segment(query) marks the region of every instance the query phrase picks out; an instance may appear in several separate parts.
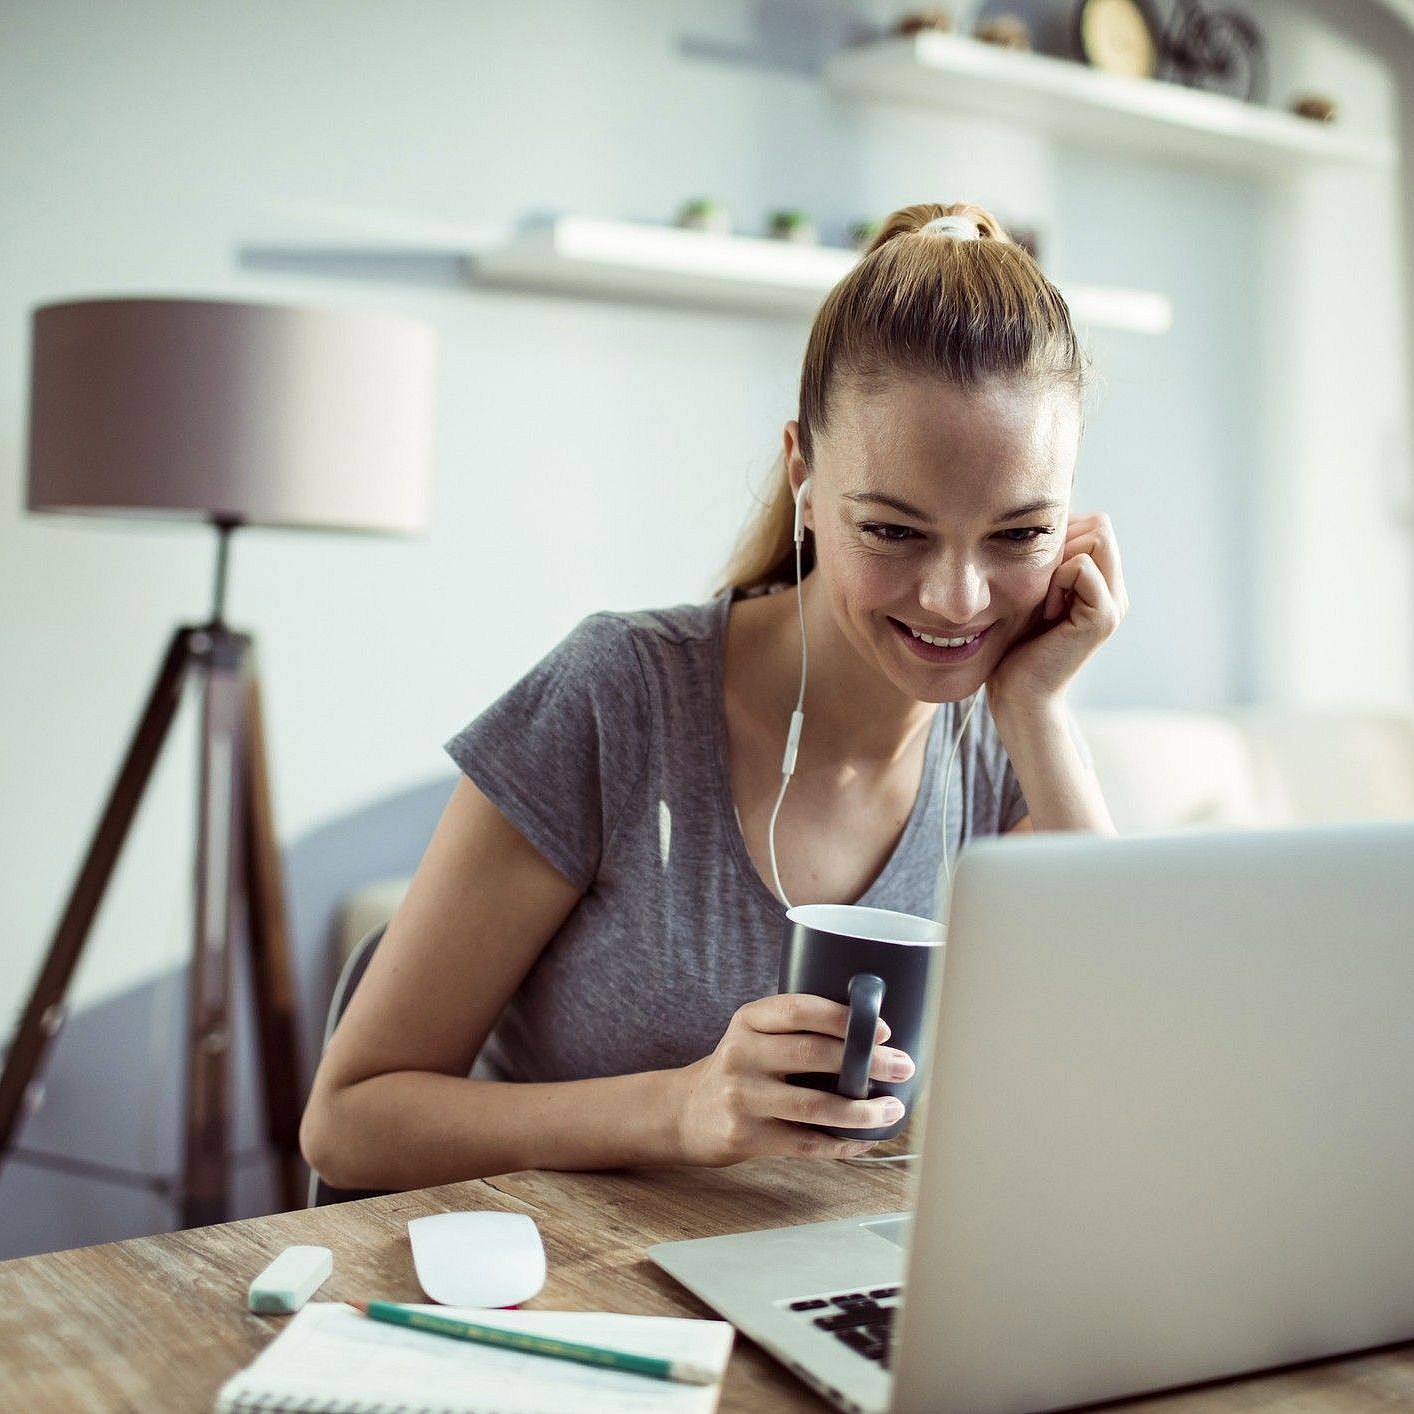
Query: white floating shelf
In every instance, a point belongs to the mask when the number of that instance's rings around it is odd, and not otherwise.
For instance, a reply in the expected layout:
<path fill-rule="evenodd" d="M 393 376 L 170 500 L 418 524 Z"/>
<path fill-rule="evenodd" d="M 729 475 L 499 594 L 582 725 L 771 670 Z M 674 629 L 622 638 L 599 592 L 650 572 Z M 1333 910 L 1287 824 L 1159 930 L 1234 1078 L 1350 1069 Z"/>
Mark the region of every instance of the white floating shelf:
<path fill-rule="evenodd" d="M 1123 77 L 1050 56 L 1013 51 L 954 34 L 928 32 L 864 44 L 837 53 L 825 66 L 825 81 L 832 92 L 847 97 L 914 103 L 1026 125 L 1050 135 L 1105 151 L 1137 153 L 1160 159 L 1199 162 L 1261 174 L 1319 163 L 1392 167 L 1398 158 L 1395 144 L 1383 138 L 1361 136 L 1275 109 L 1166 82 Z"/>
<path fill-rule="evenodd" d="M 468 256 L 469 272 L 480 283 L 571 293 L 746 308 L 808 316 L 860 257 L 853 251 L 778 240 L 716 235 L 691 229 L 563 216 L 526 226 L 503 243 Z M 1172 323 L 1171 301 L 1157 293 L 1089 286 L 1061 286 L 1077 324 L 1153 334 L 1166 332 Z"/>

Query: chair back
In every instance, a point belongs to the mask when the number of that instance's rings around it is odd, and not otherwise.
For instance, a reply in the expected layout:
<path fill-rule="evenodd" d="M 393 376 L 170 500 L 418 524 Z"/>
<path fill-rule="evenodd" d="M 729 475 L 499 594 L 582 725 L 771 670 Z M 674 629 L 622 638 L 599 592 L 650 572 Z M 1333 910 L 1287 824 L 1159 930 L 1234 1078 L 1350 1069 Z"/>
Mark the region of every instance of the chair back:
<path fill-rule="evenodd" d="M 387 927 L 386 921 L 369 931 L 352 950 L 345 962 L 335 986 L 328 1011 L 321 1050 L 326 1049 L 355 989 L 362 978 Z M 340 1189 L 328 1184 L 311 1169 L 307 1206 L 313 1207 L 383 1195 L 383 1190 L 362 1190 Z"/>

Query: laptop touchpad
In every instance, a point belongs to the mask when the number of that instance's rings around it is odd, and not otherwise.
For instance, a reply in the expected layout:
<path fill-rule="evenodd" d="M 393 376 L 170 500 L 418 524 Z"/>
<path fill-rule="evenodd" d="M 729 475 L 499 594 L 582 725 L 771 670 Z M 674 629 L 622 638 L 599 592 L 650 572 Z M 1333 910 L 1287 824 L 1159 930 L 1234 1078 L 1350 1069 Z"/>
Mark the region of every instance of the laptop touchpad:
<path fill-rule="evenodd" d="M 864 1229 L 901 1247 L 907 1246 L 911 1235 L 912 1218 L 902 1218 L 863 1223 L 859 1225 Z"/>

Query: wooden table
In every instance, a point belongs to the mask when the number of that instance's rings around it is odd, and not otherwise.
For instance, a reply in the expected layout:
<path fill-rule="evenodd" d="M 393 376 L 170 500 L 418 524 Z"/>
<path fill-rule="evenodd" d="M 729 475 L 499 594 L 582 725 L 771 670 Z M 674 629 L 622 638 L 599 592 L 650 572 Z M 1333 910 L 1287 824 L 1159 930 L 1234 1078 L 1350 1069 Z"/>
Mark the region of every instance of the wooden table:
<path fill-rule="evenodd" d="M 0 1263 L 0 1409 L 45 1414 L 49 1411 L 209 1411 L 218 1386 L 268 1342 L 283 1318 L 254 1316 L 244 1309 L 249 1280 L 286 1244 L 316 1242 L 334 1250 L 335 1269 L 320 1298 L 419 1300 L 404 1224 L 413 1216 L 465 1208 L 494 1208 L 531 1214 L 540 1226 L 549 1256 L 550 1281 L 531 1307 L 703 1316 L 712 1314 L 643 1256 L 653 1242 L 892 1210 L 907 1206 L 907 1176 L 894 1167 L 760 1160 L 721 1170 L 680 1169 L 592 1174 L 523 1173 Z M 1243 1411 L 1349 1414 L 1414 1408 L 1414 1344 L 1372 1354 L 1125 1404 L 1117 1408 L 1202 1414 Z M 723 1411 L 820 1411 L 827 1406 L 768 1356 L 739 1336 L 723 1391 Z"/>

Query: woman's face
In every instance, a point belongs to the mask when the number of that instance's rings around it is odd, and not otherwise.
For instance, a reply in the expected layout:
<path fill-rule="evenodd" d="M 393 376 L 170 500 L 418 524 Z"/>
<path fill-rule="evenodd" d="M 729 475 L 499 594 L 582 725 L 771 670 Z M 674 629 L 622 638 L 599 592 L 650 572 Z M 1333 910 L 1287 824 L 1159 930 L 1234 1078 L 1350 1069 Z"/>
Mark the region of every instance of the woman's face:
<path fill-rule="evenodd" d="M 935 702 L 961 700 L 983 685 L 1010 645 L 1036 625 L 1048 585 L 1063 550 L 1079 430 L 1079 402 L 1072 391 L 997 380 L 965 392 L 936 378 L 898 380 L 879 392 L 865 394 L 849 382 L 838 387 L 828 435 L 817 438 L 806 522 L 815 534 L 816 566 L 840 629 L 858 653 L 914 700 Z M 796 446 L 790 462 L 794 486 L 808 473 Z M 957 646 L 926 644 L 913 631 L 944 639 L 973 639 Z"/>

